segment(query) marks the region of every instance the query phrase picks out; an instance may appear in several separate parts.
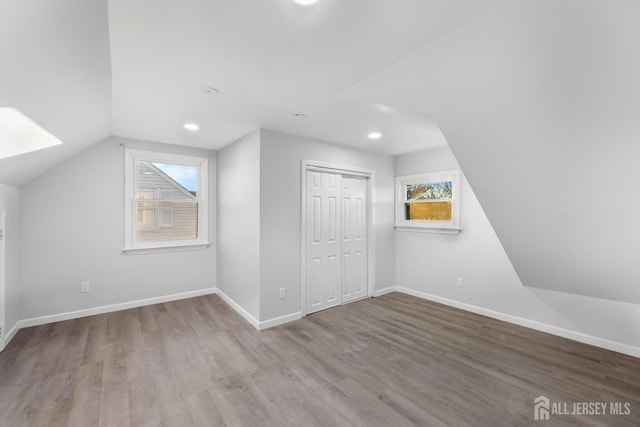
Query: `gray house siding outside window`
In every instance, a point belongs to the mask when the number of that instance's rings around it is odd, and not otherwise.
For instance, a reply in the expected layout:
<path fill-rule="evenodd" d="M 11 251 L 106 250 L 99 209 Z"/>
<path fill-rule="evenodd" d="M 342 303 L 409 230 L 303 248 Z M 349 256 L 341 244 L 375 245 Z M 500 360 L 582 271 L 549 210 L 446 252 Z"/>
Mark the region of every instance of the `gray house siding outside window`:
<path fill-rule="evenodd" d="M 196 193 L 189 191 L 150 162 L 138 162 L 137 168 L 138 192 L 136 202 L 136 241 L 141 242 L 176 240 L 185 240 L 197 238 L 198 208 Z"/>

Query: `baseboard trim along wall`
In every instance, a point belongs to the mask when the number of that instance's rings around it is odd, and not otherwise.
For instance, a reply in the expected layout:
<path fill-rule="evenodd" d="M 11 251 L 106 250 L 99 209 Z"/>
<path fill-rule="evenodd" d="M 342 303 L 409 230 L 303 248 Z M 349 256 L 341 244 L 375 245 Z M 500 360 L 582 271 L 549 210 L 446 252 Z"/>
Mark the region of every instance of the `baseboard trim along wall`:
<path fill-rule="evenodd" d="M 303 317 L 301 312 L 293 313 L 275 318 L 259 322 L 259 329 L 262 330 L 277 326 L 297 320 L 299 320 Z"/>
<path fill-rule="evenodd" d="M 259 330 L 260 329 L 258 320 L 241 306 L 237 303 L 225 293 L 219 289 L 216 289 L 216 293 L 233 309 L 255 328 Z"/>
<path fill-rule="evenodd" d="M 145 306 L 184 299 L 216 293 L 216 288 L 207 288 L 202 290 L 191 291 L 144 299 L 91 308 L 32 318 L 24 319 L 18 322 L 20 328 L 28 327 L 67 320 L 107 313 Z"/>
<path fill-rule="evenodd" d="M 4 349 L 9 343 L 13 338 L 19 330 L 20 328 L 19 323 L 21 322 L 17 321 L 14 325 L 9 332 L 2 337 L 2 341 L 0 343 L 0 351 L 4 350 Z"/>
<path fill-rule="evenodd" d="M 379 297 L 386 294 L 397 291 L 397 288 L 395 287 L 388 287 L 383 289 L 377 290 L 375 291 L 373 297 Z"/>
<path fill-rule="evenodd" d="M 449 299 L 403 287 L 398 286 L 393 288 L 387 288 L 378 292 L 390 293 L 394 290 L 409 295 L 439 303 L 499 320 L 558 336 L 587 344 L 636 357 L 640 358 L 640 347 L 625 344 L 551 325 L 516 316 L 511 315 L 487 309 L 477 306 Z"/>
<path fill-rule="evenodd" d="M 259 321 L 220 289 L 217 289 L 217 294 L 232 308 L 253 326 L 259 330 L 263 330 L 293 321 L 298 320 L 302 318 L 302 312 L 297 312 L 263 321 Z"/>
<path fill-rule="evenodd" d="M 212 294 L 217 294 L 235 311 L 259 331 L 297 320 L 302 319 L 302 312 L 297 312 L 267 320 L 259 321 L 222 291 L 217 288 L 207 288 L 200 290 L 174 294 L 74 311 L 19 320 L 2 339 L 0 351 L 6 347 L 20 329 L 40 325 L 129 309 L 156 304 Z M 633 346 L 559 327 L 487 309 L 477 306 L 399 286 L 395 286 L 374 291 L 374 298 L 393 292 L 398 292 L 439 303 L 492 318 L 580 342 L 640 358 L 640 347 Z"/>
<path fill-rule="evenodd" d="M 23 328 L 85 317 L 124 310 L 134 308 L 162 303 L 212 294 L 216 294 L 217 288 L 206 288 L 201 290 L 191 291 L 144 299 L 108 305 L 50 315 L 36 317 L 19 320 L 5 337 L 2 342 L 3 346 L 0 350 L 4 349 L 19 330 Z"/>
<path fill-rule="evenodd" d="M 6 347 L 20 329 L 35 326 L 113 312 L 190 298 L 212 294 L 217 294 L 235 311 L 258 330 L 262 330 L 300 319 L 302 318 L 302 312 L 297 312 L 264 321 L 259 321 L 222 291 L 217 288 L 207 288 L 199 290 L 186 292 L 138 300 L 61 313 L 18 320 L 8 333 L 3 336 L 0 342 L 0 352 Z"/>

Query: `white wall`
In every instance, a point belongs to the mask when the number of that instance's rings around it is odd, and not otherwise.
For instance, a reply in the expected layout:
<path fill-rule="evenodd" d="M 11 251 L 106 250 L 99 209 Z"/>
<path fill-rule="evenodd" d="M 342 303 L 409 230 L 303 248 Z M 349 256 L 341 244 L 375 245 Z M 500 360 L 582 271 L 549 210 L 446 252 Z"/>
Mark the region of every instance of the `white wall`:
<path fill-rule="evenodd" d="M 218 156 L 218 271 L 218 286 L 220 290 L 246 311 L 257 321 L 260 317 L 260 175 L 260 131 L 255 131 L 219 151 Z"/>
<path fill-rule="evenodd" d="M 0 184 L 0 207 L 5 208 L 6 227 L 5 234 L 5 281 L 4 312 L 5 316 L 4 323 L 3 337 L 6 337 L 20 319 L 21 279 L 21 225 L 20 192 L 17 188 L 4 184 Z M 3 344 L 0 341 L 0 350 Z"/>
<path fill-rule="evenodd" d="M 210 240 L 215 243 L 205 250 L 129 255 L 122 253 L 124 233 L 124 157 L 120 142 L 129 147 L 182 154 L 211 155 L 209 151 L 178 146 L 112 138 L 87 149 L 22 187 L 22 319 L 30 318 L 210 288 L 216 286 L 215 212 L 216 186 L 215 159 L 210 160 Z M 80 293 L 81 281 L 91 281 L 91 293 Z"/>
<path fill-rule="evenodd" d="M 461 217 L 463 232 L 457 235 L 447 235 L 410 232 L 396 232 L 396 283 L 399 287 L 506 315 L 530 321 L 538 322 L 553 328 L 560 328 L 633 347 L 640 351 L 640 305 L 527 287 L 523 286 L 463 173 L 461 185 Z M 396 175 L 407 175 L 459 167 L 449 147 L 444 147 L 396 157 L 395 163 Z M 456 288 L 456 277 L 463 277 L 463 288 Z M 538 268 L 546 268 L 533 258 L 528 261 Z M 603 342 L 593 342 L 599 345 Z"/>
<path fill-rule="evenodd" d="M 261 239 L 260 244 L 261 277 L 260 286 L 260 320 L 267 320 L 301 311 L 300 255 L 301 239 L 301 159 L 307 159 L 375 170 L 375 186 L 373 190 L 373 222 L 375 238 L 375 288 L 380 289 L 392 286 L 394 282 L 394 272 L 393 191 L 394 185 L 393 160 L 391 156 L 369 153 L 305 138 L 262 129 L 261 133 L 260 168 L 260 197 L 261 201 L 260 222 Z M 279 287 L 287 287 L 287 298 L 280 300 L 278 294 Z"/>

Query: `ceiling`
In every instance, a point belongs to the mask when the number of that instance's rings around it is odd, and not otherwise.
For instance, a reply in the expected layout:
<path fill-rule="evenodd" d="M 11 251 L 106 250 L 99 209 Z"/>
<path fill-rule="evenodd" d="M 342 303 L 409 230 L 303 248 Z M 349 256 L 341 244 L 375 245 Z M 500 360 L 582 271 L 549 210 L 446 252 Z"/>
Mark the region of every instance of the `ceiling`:
<path fill-rule="evenodd" d="M 0 182 L 19 186 L 73 154 L 111 135 L 213 149 L 218 149 L 260 127 L 388 154 L 399 154 L 446 144 L 437 123 L 426 113 L 417 114 L 374 102 L 375 92 L 363 97 L 349 96 L 349 88 L 450 33 L 495 5 L 498 1 L 456 0 L 322 0 L 308 8 L 287 0 L 188 0 L 177 2 L 150 0 L 59 0 L 53 3 L 34 0 L 12 0 L 5 4 L 0 19 L 0 55 L 4 63 L 0 70 L 0 107 L 18 108 L 64 142 L 61 146 L 0 161 Z M 201 129 L 196 133 L 184 131 L 185 121 L 196 121 Z M 373 130 L 383 133 L 382 139 L 372 142 L 365 137 Z M 220 93 L 207 96 L 202 90 L 214 86 Z M 420 86 L 419 76 L 413 84 Z"/>

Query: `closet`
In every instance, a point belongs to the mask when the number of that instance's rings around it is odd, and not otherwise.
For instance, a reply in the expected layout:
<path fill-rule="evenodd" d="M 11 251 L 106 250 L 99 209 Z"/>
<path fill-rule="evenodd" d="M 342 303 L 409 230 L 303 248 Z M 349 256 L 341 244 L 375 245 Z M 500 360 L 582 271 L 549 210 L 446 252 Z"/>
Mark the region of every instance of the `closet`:
<path fill-rule="evenodd" d="M 308 314 L 349 302 L 368 296 L 368 219 L 369 213 L 368 194 L 369 176 L 309 169 L 306 172 L 306 191 L 305 195 L 306 211 L 306 249 L 305 253 L 306 287 L 305 309 Z"/>

